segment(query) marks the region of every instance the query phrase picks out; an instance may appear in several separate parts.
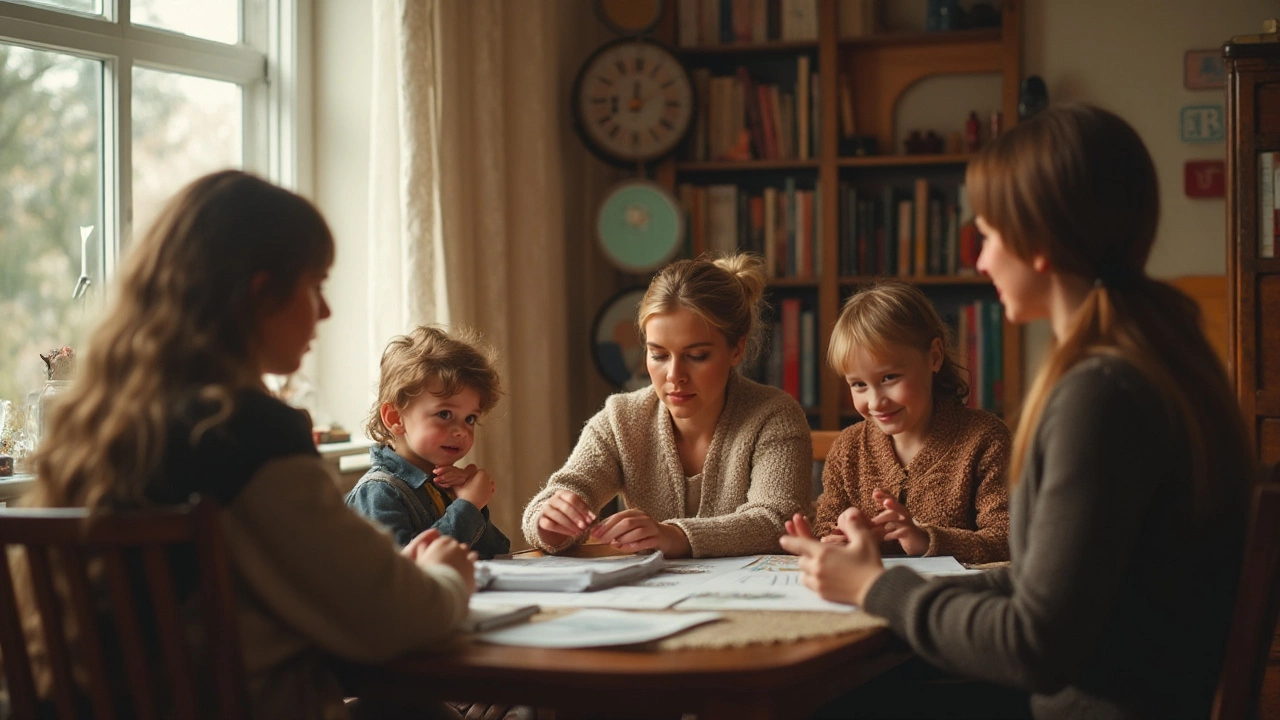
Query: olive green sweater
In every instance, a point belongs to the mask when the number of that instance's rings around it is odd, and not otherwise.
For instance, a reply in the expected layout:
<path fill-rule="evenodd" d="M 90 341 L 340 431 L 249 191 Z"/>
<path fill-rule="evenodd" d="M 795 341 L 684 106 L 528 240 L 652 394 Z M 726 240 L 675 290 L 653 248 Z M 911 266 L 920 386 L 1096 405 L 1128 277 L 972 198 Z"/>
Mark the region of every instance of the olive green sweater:
<path fill-rule="evenodd" d="M 586 424 L 568 461 L 526 506 L 522 525 L 527 542 L 546 551 L 559 552 L 584 542 L 586 532 L 557 547 L 547 547 L 538 537 L 537 520 L 543 504 L 559 489 L 573 491 L 597 511 L 620 492 L 629 508 L 642 510 L 658 521 L 680 527 L 688 537 L 694 558 L 781 552 L 778 539 L 785 532 L 784 523 L 795 513 L 808 512 L 812 469 L 812 444 L 806 417 L 797 402 L 781 390 L 753 382 L 734 371 L 730 376 L 724 408 L 715 429 L 700 478 L 701 494 L 697 511 L 691 518 L 685 510 L 688 483 L 676 447 L 671 416 L 651 387 L 608 397 L 604 408 Z"/>

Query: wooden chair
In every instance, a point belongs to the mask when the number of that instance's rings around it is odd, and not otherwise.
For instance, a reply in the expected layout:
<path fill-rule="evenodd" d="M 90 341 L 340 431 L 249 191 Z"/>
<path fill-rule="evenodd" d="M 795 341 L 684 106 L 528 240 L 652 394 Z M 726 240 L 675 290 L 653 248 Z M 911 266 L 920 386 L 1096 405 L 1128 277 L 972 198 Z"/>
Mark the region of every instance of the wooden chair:
<path fill-rule="evenodd" d="M 191 506 L 95 515 L 83 509 L 0 509 L 0 645 L 14 718 L 34 718 L 42 710 L 14 597 L 14 579 L 8 551 L 12 545 L 24 549 L 52 682 L 52 696 L 45 700 L 61 720 L 89 716 L 104 720 L 119 718 L 195 717 L 242 718 L 248 714 L 229 570 L 214 502 L 200 501 Z M 195 586 L 185 598 L 175 579 L 173 553 L 190 553 L 195 560 Z M 181 618 L 189 600 L 198 604 L 203 646 L 198 652 L 185 641 L 190 635 Z M 73 662 L 63 620 L 69 616 L 75 620 L 77 661 Z M 77 663 L 87 686 L 74 681 L 73 665 Z"/>
<path fill-rule="evenodd" d="M 1256 487 L 1239 588 L 1228 637 L 1222 670 L 1212 710 L 1213 720 L 1231 720 L 1257 717 L 1262 681 L 1272 640 L 1280 613 L 1280 465 L 1270 472 L 1271 482 L 1265 482 Z"/>
<path fill-rule="evenodd" d="M 825 461 L 832 445 L 841 432 L 839 431 L 832 431 L 812 430 L 811 435 L 813 450 L 814 460 L 821 462 Z"/>

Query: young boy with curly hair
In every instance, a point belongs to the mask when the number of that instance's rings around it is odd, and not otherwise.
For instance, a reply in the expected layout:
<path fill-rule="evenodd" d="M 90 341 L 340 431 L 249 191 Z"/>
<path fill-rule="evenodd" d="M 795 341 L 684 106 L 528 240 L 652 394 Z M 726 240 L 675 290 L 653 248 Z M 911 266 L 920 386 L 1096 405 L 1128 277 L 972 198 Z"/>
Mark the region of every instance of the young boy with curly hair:
<path fill-rule="evenodd" d="M 346 497 L 347 506 L 390 530 L 401 547 L 430 527 L 467 544 L 485 560 L 510 551 L 510 540 L 490 522 L 488 506 L 496 487 L 489 473 L 473 464 L 461 469 L 454 464 L 471 450 L 478 421 L 495 406 L 502 392 L 492 353 L 473 331 L 446 332 L 440 328 L 423 326 L 391 340 L 382 356 L 378 396 L 366 425 L 367 435 L 378 444 L 370 449 L 371 467 Z"/>

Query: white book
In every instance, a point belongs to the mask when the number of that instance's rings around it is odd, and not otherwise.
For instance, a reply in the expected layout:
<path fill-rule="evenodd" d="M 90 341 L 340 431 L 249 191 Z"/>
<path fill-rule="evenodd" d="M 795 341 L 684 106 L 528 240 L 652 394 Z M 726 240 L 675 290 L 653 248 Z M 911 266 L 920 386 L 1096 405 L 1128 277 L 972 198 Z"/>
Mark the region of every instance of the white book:
<path fill-rule="evenodd" d="M 518 606 L 506 605 L 497 605 L 481 607 L 471 606 L 460 628 L 464 632 L 481 632 L 507 626 L 526 619 L 540 611 L 540 606 L 531 604 Z"/>

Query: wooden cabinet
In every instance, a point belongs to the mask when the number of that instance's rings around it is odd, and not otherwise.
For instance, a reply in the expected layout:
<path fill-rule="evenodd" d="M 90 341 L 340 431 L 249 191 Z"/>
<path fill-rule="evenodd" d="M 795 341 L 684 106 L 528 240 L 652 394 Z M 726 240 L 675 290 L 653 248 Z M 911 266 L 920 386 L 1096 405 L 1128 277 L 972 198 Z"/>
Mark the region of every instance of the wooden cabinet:
<path fill-rule="evenodd" d="M 848 390 L 825 363 L 826 350 L 842 301 L 876 276 L 899 275 L 894 270 L 852 271 L 841 255 L 849 252 L 847 188 L 857 188 L 882 202 L 878 207 L 893 207 L 892 187 L 921 187 L 915 183 L 937 183 L 954 200 L 968 157 L 965 153 L 902 154 L 903 138 L 895 137 L 895 113 L 905 92 L 918 81 L 939 75 L 984 73 L 1000 77 L 1000 108 L 1005 128 L 1016 122 L 1017 94 L 1021 77 L 1022 17 L 1020 0 L 1001 2 L 1001 27 L 937 32 L 880 32 L 849 38 L 838 38 L 839 10 L 852 4 L 835 0 L 816 0 L 818 36 L 815 41 L 734 42 L 675 47 L 688 69 L 704 76 L 726 79 L 744 76 L 751 85 L 772 83 L 785 72 L 797 80 L 807 67 L 812 74 L 804 90 L 796 88 L 790 99 L 797 108 L 806 104 L 800 98 L 817 96 L 820 102 L 808 105 L 814 142 L 811 151 L 782 154 L 752 152 L 752 159 L 726 160 L 707 150 L 707 141 L 664 163 L 657 171 L 658 180 L 688 197 L 688 187 L 737 186 L 753 197 L 788 186 L 812 193 L 814 231 L 811 272 L 779 273 L 770 284 L 771 299 L 800 298 L 805 312 L 812 312 L 816 322 L 809 323 L 816 341 L 809 370 L 817 388 L 805 405 L 814 428 L 835 430 L 854 421 L 856 414 L 843 402 Z M 988 316 L 1000 353 L 986 370 L 1002 384 L 996 411 L 1013 419 L 1022 397 L 1022 336 L 1019 328 L 1003 321 L 997 311 Z M 939 307 L 982 299 L 989 304 L 996 302 L 995 292 L 986 277 L 945 271 L 913 272 L 904 278 L 920 285 Z M 874 137 L 878 153 L 856 157 L 841 132 L 841 92 L 846 93 L 845 114 L 851 114 L 859 137 Z M 971 107 L 938 108 L 938 129 L 960 128 Z M 675 46 L 678 10 L 668 13 L 659 35 Z M 732 2 L 731 8 L 768 6 L 768 3 Z M 707 123 L 707 99 L 701 99 L 699 111 Z M 991 119 L 982 121 L 984 137 Z M 719 97 L 733 94 L 719 87 Z"/>
<path fill-rule="evenodd" d="M 1227 44 L 1224 48 L 1228 76 L 1227 97 L 1227 202 L 1228 364 L 1230 376 L 1260 459 L 1266 463 L 1280 463 L 1280 258 L 1276 257 L 1277 218 L 1280 171 L 1280 42 L 1249 44 Z"/>

